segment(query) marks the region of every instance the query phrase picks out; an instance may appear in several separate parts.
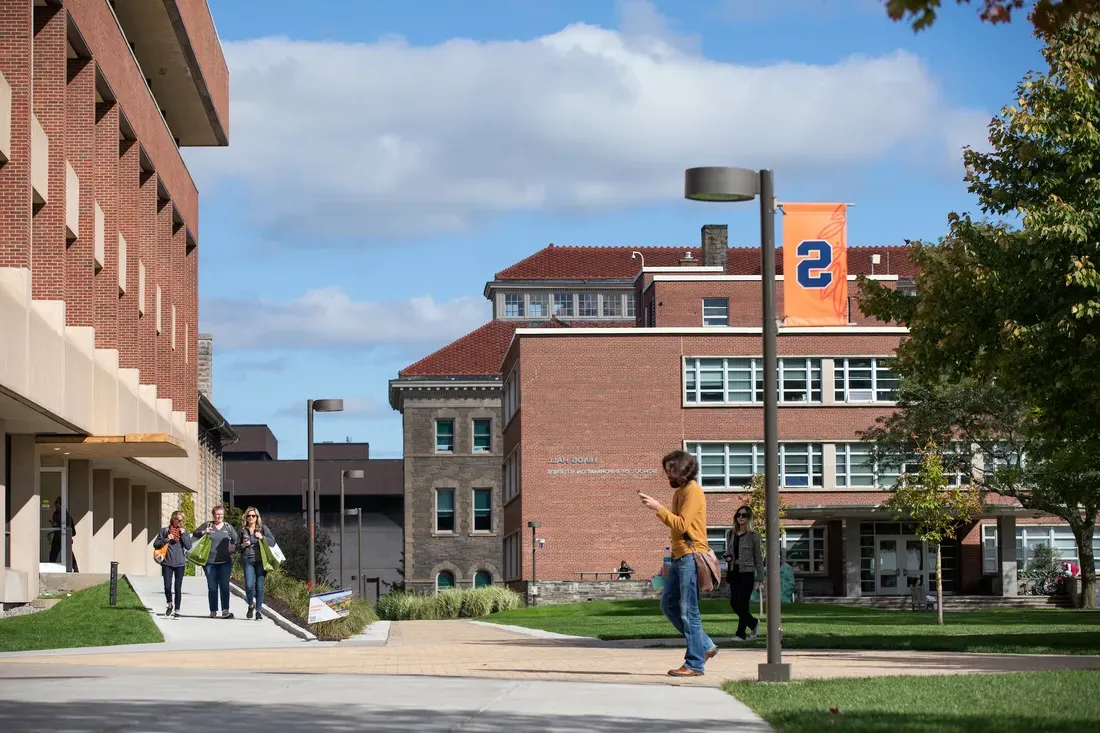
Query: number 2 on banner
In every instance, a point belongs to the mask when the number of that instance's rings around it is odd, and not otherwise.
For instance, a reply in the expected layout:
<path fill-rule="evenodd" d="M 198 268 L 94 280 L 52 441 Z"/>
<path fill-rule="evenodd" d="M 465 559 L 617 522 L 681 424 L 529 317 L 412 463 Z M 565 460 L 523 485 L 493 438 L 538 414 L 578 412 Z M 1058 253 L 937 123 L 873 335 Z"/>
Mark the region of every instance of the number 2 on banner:
<path fill-rule="evenodd" d="M 801 287 L 807 289 L 825 289 L 833 282 L 833 273 L 828 270 L 833 261 L 833 250 L 829 242 L 822 240 L 804 240 L 798 246 L 796 252 L 799 261 L 797 266 L 796 279 Z"/>

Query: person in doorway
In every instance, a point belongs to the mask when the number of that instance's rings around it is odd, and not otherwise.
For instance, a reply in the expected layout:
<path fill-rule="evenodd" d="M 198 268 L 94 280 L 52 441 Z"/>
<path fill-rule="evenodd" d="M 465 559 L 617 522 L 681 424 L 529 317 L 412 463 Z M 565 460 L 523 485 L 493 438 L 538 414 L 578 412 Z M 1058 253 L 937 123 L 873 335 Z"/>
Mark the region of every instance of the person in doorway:
<path fill-rule="evenodd" d="M 725 532 L 726 550 L 724 557 L 727 563 L 727 580 L 730 587 L 730 606 L 738 618 L 738 625 L 733 640 L 738 641 L 754 640 L 757 636 L 759 620 L 752 615 L 750 609 L 750 601 L 753 591 L 757 586 L 757 576 L 763 577 L 763 558 L 760 536 L 752 526 L 753 512 L 751 506 L 745 505 L 735 511 L 734 526 Z"/>
<path fill-rule="evenodd" d="M 249 507 L 244 513 L 242 529 L 240 535 L 241 559 L 245 578 L 246 598 L 248 604 L 247 619 L 262 620 L 264 589 L 267 572 L 263 565 L 260 547 L 261 540 L 266 541 L 269 546 L 275 544 L 275 539 L 268 528 L 264 526 L 258 510 L 254 507 Z"/>
<path fill-rule="evenodd" d="M 194 540 L 209 535 L 211 542 L 210 556 L 205 566 L 207 581 L 210 618 L 218 617 L 219 599 L 221 604 L 221 617 L 227 619 L 235 617 L 230 610 L 230 581 L 232 566 L 232 558 L 239 541 L 238 533 L 231 524 L 225 522 L 225 508 L 219 504 L 212 511 L 212 521 L 203 524 L 194 531 Z"/>
<path fill-rule="evenodd" d="M 51 545 L 49 559 L 50 563 L 56 564 L 60 558 L 62 543 L 62 521 L 61 517 L 62 511 L 62 497 L 57 497 L 54 503 L 55 509 L 51 519 L 51 525 L 57 529 L 51 533 L 50 541 Z M 69 512 L 65 512 L 68 531 L 65 537 L 69 569 L 74 573 L 79 572 L 77 562 L 73 550 L 73 538 L 75 534 L 75 524 Z"/>
<path fill-rule="evenodd" d="M 186 554 L 192 547 L 192 539 L 190 533 L 183 527 L 184 515 L 182 511 L 176 511 L 171 514 L 169 525 L 161 529 L 154 543 L 154 549 L 159 549 L 167 545 L 167 551 L 161 564 L 165 595 L 167 606 L 165 617 L 179 618 L 179 611 L 181 603 L 182 587 L 186 563 Z"/>
<path fill-rule="evenodd" d="M 661 599 L 661 610 L 680 634 L 685 637 L 687 647 L 684 664 L 679 668 L 668 672 L 671 677 L 695 677 L 704 675 L 705 664 L 718 653 L 718 648 L 703 630 L 699 608 L 699 588 L 694 553 L 708 553 L 710 549 L 706 542 L 706 500 L 703 490 L 696 481 L 698 465 L 694 457 L 684 451 L 676 450 L 663 457 L 662 467 L 671 487 L 675 489 L 671 511 L 655 499 L 640 492 L 639 496 L 644 506 L 655 511 L 659 520 L 670 528 L 671 563 L 668 568 Z"/>

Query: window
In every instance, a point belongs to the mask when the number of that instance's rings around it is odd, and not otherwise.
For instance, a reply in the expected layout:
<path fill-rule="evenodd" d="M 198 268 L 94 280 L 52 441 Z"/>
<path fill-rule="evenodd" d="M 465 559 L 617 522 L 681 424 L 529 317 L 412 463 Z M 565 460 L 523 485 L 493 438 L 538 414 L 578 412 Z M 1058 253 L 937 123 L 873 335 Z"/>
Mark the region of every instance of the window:
<path fill-rule="evenodd" d="M 455 530 L 455 489 L 436 489 L 436 532 L 441 533 L 453 533 Z"/>
<path fill-rule="evenodd" d="M 684 361 L 685 403 L 709 403 L 728 404 L 733 403 L 758 404 L 763 402 L 763 360 L 752 358 L 717 358 L 709 359 L 690 357 Z M 822 399 L 822 368 L 820 359 L 783 358 L 778 361 L 778 387 L 780 403 L 820 403 Z"/>
<path fill-rule="evenodd" d="M 645 308 L 645 325 L 648 327 L 655 327 L 655 310 L 652 303 L 647 304 Z"/>
<path fill-rule="evenodd" d="M 455 577 L 453 573 L 445 570 L 439 573 L 436 580 L 437 591 L 441 591 L 453 589 L 455 588 Z"/>
<path fill-rule="evenodd" d="M 574 297 L 572 293 L 556 293 L 553 297 L 553 315 L 559 317 L 572 317 L 574 314 Z"/>
<path fill-rule="evenodd" d="M 1079 555 L 1072 531 L 1067 525 L 1024 525 L 1016 527 L 1016 559 L 1018 572 L 1023 572 L 1035 555 L 1036 550 L 1041 544 L 1053 548 L 1061 559 L 1079 564 Z M 999 574 L 999 540 L 996 524 L 985 524 L 982 531 L 983 567 L 986 574 Z M 1097 570 L 1100 570 L 1100 534 L 1095 534 L 1093 540 L 1094 560 Z"/>
<path fill-rule="evenodd" d="M 699 484 L 705 488 L 741 488 L 747 486 L 753 474 L 762 474 L 764 469 L 764 449 L 762 444 L 738 443 L 688 443 L 686 450 L 695 456 L 699 464 Z M 821 487 L 823 478 L 823 460 L 822 445 L 817 443 L 781 443 L 779 447 L 780 455 L 780 482 L 783 487 Z"/>
<path fill-rule="evenodd" d="M 474 588 L 480 588 L 492 586 L 492 575 L 488 571 L 482 570 L 476 573 L 474 577 Z"/>
<path fill-rule="evenodd" d="M 598 303 L 599 297 L 597 293 L 580 293 L 578 296 L 578 316 L 584 318 L 593 318 L 598 317 L 599 313 Z"/>
<path fill-rule="evenodd" d="M 717 557 L 721 560 L 722 555 L 726 550 L 725 534 L 726 528 L 707 528 L 707 540 L 708 544 Z"/>
<path fill-rule="evenodd" d="M 550 297 L 548 293 L 533 293 L 529 295 L 528 304 L 528 315 L 532 318 L 545 318 L 549 317 L 550 311 L 549 307 Z"/>
<path fill-rule="evenodd" d="M 473 453 L 490 453 L 492 444 L 492 435 L 491 431 L 492 423 L 491 419 L 473 419 Z"/>
<path fill-rule="evenodd" d="M 797 573 L 827 574 L 826 557 L 826 527 L 803 527 L 801 528 L 787 528 L 782 537 L 782 545 L 784 561 L 792 566 L 793 570 Z"/>
<path fill-rule="evenodd" d="M 435 425 L 436 453 L 454 453 L 454 419 L 437 419 Z"/>
<path fill-rule="evenodd" d="M 635 308 L 635 301 L 634 294 L 632 293 L 626 296 L 625 301 L 625 316 L 629 318 L 634 318 L 636 313 Z"/>
<path fill-rule="evenodd" d="M 520 493 L 520 460 L 518 450 L 514 450 L 505 461 L 503 465 L 503 502 L 507 503 Z"/>
<path fill-rule="evenodd" d="M 703 326 L 729 326 L 728 298 L 704 298 L 702 302 L 703 318 Z"/>
<path fill-rule="evenodd" d="M 518 383 L 519 373 L 517 368 L 513 368 L 506 379 L 503 386 L 503 400 L 504 424 L 507 425 L 512 419 L 519 408 L 519 392 Z"/>
<path fill-rule="evenodd" d="M 521 564 L 521 554 L 520 535 L 518 531 L 504 538 L 503 542 L 504 580 L 509 581 L 519 580 L 522 571 Z"/>
<path fill-rule="evenodd" d="M 888 365 L 894 360 L 882 358 L 869 358 L 867 359 L 836 359 L 835 364 L 835 398 L 837 402 L 891 402 L 896 400 L 899 380 L 898 376 L 892 372 Z"/>
<path fill-rule="evenodd" d="M 624 296 L 621 294 L 612 293 L 603 295 L 602 304 L 603 309 L 602 316 L 609 318 L 618 318 L 623 316 L 623 306 Z"/>
<path fill-rule="evenodd" d="M 510 318 L 520 318 L 524 317 L 524 294 L 505 294 L 505 317 Z"/>
<path fill-rule="evenodd" d="M 490 532 L 493 530 L 492 503 L 492 489 L 474 489 L 473 494 L 473 530 L 476 532 Z"/>
<path fill-rule="evenodd" d="M 920 460 L 918 456 L 914 455 L 899 462 L 896 456 L 884 456 L 876 462 L 873 445 L 865 443 L 849 443 L 836 445 L 837 463 L 836 484 L 838 488 L 879 487 L 894 487 L 902 474 L 915 469 Z M 944 472 L 950 486 L 958 486 L 971 482 L 971 459 L 969 453 L 959 446 L 953 451 L 944 452 Z"/>

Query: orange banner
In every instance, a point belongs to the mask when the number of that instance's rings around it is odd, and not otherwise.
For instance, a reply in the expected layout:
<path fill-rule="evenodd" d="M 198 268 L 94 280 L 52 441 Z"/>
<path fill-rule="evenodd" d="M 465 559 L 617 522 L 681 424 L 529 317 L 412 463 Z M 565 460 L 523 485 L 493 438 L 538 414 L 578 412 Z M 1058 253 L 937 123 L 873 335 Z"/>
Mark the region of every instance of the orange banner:
<path fill-rule="evenodd" d="M 842 326 L 848 324 L 848 305 L 846 204 L 804 203 L 783 203 L 783 295 L 786 326 Z"/>

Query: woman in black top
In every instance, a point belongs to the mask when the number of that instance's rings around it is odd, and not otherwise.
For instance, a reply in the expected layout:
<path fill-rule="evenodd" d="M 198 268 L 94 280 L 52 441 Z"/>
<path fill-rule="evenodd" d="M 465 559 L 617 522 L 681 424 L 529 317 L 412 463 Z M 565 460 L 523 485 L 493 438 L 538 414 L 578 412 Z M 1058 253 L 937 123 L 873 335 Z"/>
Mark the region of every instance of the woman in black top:
<path fill-rule="evenodd" d="M 172 616 L 178 619 L 182 592 L 182 585 L 186 563 L 186 553 L 192 549 L 192 536 L 183 526 L 184 514 L 180 511 L 176 511 L 171 516 L 169 525 L 161 529 L 153 544 L 155 550 L 167 545 L 168 549 L 161 563 L 167 609 L 164 617 Z"/>
<path fill-rule="evenodd" d="M 739 623 L 733 639 L 737 642 L 756 639 L 759 622 L 750 612 L 750 601 L 753 590 L 757 587 L 756 574 L 763 575 L 763 558 L 759 534 L 752 527 L 752 508 L 745 504 L 736 511 L 734 527 L 726 532 L 726 550 L 724 557 L 728 566 L 728 581 L 731 591 L 730 601 L 731 607 L 738 617 Z"/>

